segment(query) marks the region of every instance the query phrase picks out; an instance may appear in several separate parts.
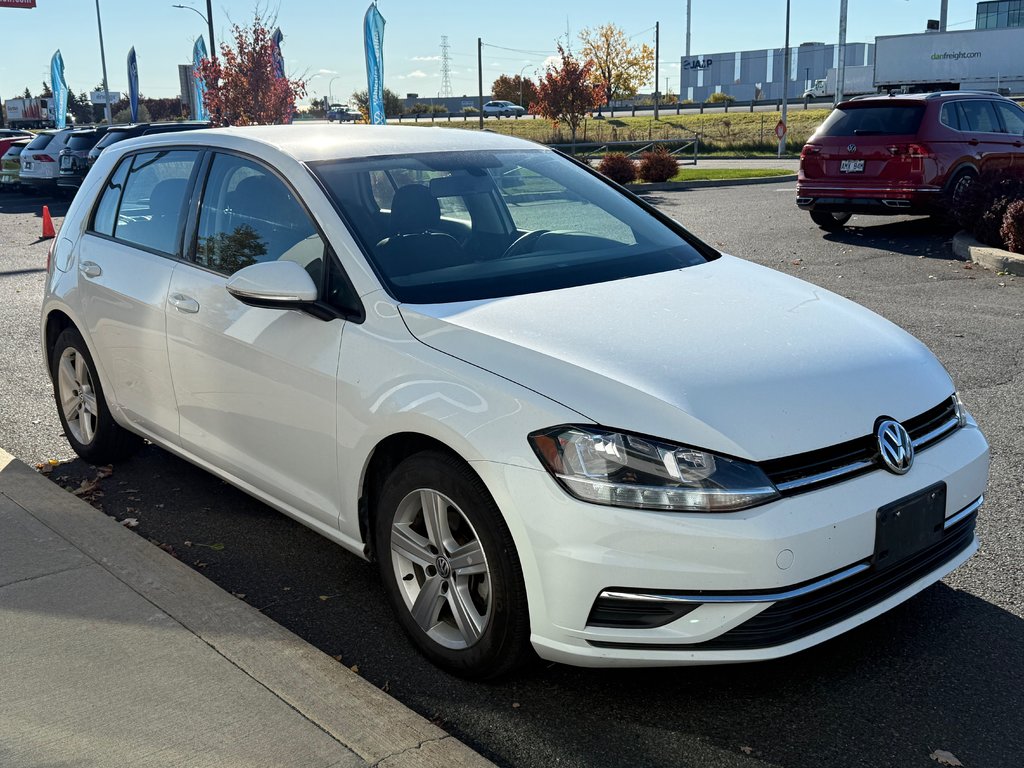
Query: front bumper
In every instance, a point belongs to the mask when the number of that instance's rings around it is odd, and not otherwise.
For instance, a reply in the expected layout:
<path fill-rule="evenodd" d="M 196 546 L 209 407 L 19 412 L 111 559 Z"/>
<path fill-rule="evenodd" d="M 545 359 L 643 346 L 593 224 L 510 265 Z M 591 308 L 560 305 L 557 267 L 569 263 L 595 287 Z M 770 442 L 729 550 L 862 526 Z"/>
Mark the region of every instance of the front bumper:
<path fill-rule="evenodd" d="M 788 593 L 852 569 L 847 586 L 859 583 L 854 580 L 872 577 L 877 509 L 939 482 L 946 483 L 946 522 L 978 502 L 986 486 L 989 460 L 987 442 L 973 423 L 919 453 L 912 471 L 902 477 L 880 470 L 819 490 L 790 497 L 748 511 L 721 515 L 645 512 L 586 504 L 568 497 L 545 472 L 490 463 L 477 467 L 502 510 L 517 510 L 509 523 L 519 547 L 530 603 L 532 643 L 545 659 L 586 666 L 643 666 L 700 664 L 763 660 L 793 653 L 835 636 L 886 611 L 936 581 L 965 561 L 977 547 L 970 513 L 959 522 L 957 545 L 858 603 L 853 613 L 831 613 L 823 625 L 805 625 L 798 633 L 761 634 L 756 641 L 732 642 L 737 633 L 760 631 L 753 619 L 774 609 L 773 622 L 784 630 L 795 621 L 785 611 Z M 617 591 L 654 595 L 742 595 L 742 600 L 704 601 L 668 623 L 648 628 L 595 626 L 591 616 L 600 594 Z"/>

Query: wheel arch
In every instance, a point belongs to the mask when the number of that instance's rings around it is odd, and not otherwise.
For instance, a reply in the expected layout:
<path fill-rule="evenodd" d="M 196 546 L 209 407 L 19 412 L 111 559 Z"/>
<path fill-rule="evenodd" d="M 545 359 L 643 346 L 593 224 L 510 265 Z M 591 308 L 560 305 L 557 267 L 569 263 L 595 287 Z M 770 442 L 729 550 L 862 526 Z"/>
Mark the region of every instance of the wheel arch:
<path fill-rule="evenodd" d="M 965 173 L 971 173 L 976 177 L 980 175 L 980 170 L 974 162 L 970 161 L 965 161 L 955 166 L 948 174 L 942 191 L 946 194 L 951 192 L 957 180 Z"/>

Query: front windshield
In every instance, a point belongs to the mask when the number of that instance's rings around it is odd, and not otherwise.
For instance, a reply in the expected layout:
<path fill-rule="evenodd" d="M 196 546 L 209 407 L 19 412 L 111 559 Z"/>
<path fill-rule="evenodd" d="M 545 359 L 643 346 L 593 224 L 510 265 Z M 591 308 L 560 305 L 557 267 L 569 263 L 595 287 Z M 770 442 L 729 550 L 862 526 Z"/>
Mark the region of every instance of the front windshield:
<path fill-rule="evenodd" d="M 669 224 L 580 167 L 550 151 L 533 149 L 489 152 L 447 152 L 319 162 L 312 165 L 360 242 L 384 285 L 397 300 L 413 303 L 439 303 L 484 299 L 544 291 L 678 269 L 702 263 L 716 255 L 713 250 Z"/>

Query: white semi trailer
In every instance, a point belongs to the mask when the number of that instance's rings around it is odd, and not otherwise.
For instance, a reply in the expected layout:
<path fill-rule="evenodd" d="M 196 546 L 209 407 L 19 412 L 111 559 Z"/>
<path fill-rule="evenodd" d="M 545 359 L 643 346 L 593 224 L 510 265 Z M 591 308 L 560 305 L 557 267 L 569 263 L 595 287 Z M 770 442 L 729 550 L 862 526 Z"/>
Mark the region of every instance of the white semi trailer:
<path fill-rule="evenodd" d="M 874 85 L 881 91 L 896 90 L 907 92 L 971 89 L 996 91 L 1013 94 L 1024 93 L 1024 28 L 1007 28 L 876 37 L 875 52 Z"/>

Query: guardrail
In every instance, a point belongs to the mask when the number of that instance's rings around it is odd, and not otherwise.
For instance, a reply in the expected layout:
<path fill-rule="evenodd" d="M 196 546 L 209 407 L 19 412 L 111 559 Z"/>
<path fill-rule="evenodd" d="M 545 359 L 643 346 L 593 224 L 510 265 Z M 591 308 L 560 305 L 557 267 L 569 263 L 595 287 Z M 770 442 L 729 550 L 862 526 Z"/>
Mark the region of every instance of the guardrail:
<path fill-rule="evenodd" d="M 688 157 L 682 164 L 688 164 L 697 165 L 699 142 L 698 138 L 695 134 L 692 138 L 680 139 L 652 140 L 647 142 L 625 141 L 615 141 L 599 143 L 554 144 L 549 146 L 573 155 L 586 162 L 598 157 L 602 157 L 610 152 L 624 152 L 628 158 L 632 158 L 652 150 L 657 146 L 665 147 L 673 157 L 680 158 L 685 151 L 688 156 L 692 150 L 692 157 Z"/>

